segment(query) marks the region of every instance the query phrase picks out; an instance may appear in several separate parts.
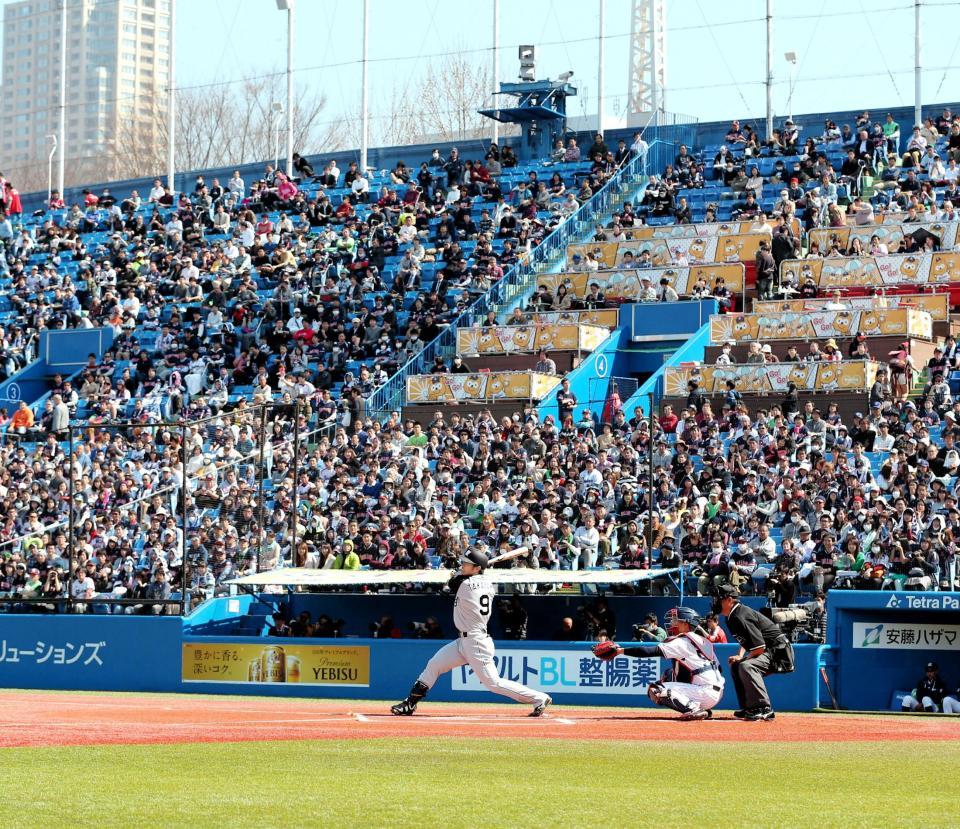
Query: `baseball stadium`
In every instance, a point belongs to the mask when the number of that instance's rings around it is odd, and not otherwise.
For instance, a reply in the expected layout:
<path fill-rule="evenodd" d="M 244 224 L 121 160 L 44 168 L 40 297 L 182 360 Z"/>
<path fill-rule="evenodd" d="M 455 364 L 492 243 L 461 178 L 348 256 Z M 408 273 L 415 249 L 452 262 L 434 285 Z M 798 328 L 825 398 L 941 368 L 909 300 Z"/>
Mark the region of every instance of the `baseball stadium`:
<path fill-rule="evenodd" d="M 453 9 L 437 0 L 0 0 L 0 774 L 9 782 L 0 825 L 12 827 L 335 827 L 956 826 L 960 751 L 960 1 L 922 0 L 797 4 L 774 0 L 482 0 Z"/>

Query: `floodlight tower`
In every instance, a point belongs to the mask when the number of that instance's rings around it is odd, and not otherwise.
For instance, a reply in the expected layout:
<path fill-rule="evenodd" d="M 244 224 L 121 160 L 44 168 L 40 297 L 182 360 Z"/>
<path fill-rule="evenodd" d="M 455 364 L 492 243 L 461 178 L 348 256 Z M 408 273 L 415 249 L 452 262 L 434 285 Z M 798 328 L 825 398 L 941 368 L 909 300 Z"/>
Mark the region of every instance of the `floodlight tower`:
<path fill-rule="evenodd" d="M 665 111 L 666 65 L 667 34 L 666 29 L 666 0 L 633 0 L 631 18 L 630 79 L 628 107 L 628 124 L 639 125 L 656 124 Z"/>

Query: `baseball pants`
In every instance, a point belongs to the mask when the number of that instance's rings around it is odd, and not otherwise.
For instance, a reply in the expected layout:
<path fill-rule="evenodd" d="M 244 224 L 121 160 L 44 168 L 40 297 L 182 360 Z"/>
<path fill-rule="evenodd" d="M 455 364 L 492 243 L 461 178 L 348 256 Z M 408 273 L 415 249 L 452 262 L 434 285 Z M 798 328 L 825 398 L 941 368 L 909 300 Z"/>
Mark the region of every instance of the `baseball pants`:
<path fill-rule="evenodd" d="M 906 695 L 902 701 L 902 710 L 907 711 L 916 711 L 922 708 L 925 712 L 938 712 L 939 708 L 930 696 L 925 696 L 920 700 L 911 695 Z"/>
<path fill-rule="evenodd" d="M 660 684 L 665 692 L 669 692 L 674 701 L 678 703 L 681 708 L 685 708 L 692 711 L 713 709 L 719 702 L 723 691 L 717 691 L 714 686 L 698 685 L 676 682 L 665 682 Z"/>
<path fill-rule="evenodd" d="M 493 661 L 495 650 L 492 638 L 488 635 L 480 637 L 472 636 L 458 638 L 442 647 L 429 661 L 419 677 L 419 681 L 430 687 L 434 685 L 440 675 L 465 665 L 469 665 L 485 688 L 494 693 L 506 696 L 518 702 L 538 705 L 548 700 L 548 695 L 513 681 L 501 678 Z"/>
<path fill-rule="evenodd" d="M 731 670 L 739 703 L 742 709 L 747 709 L 764 706 L 770 708 L 770 699 L 764 681 L 764 677 L 772 672 L 772 658 L 769 652 L 765 652 L 756 657 L 740 661 L 731 666 Z"/>
<path fill-rule="evenodd" d="M 943 712 L 949 714 L 960 714 L 960 699 L 956 696 L 949 696 L 944 698 L 943 703 Z"/>

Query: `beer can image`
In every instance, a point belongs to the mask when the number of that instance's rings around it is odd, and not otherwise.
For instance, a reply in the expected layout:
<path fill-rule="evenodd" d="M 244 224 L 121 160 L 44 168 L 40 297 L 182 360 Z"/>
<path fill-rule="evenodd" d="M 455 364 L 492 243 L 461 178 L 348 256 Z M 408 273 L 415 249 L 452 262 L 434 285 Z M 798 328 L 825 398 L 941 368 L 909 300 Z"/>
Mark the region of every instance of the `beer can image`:
<path fill-rule="evenodd" d="M 248 682 L 254 683 L 258 683 L 262 682 L 262 667 L 261 660 L 259 657 L 250 661 L 248 665 Z"/>
<path fill-rule="evenodd" d="M 301 661 L 299 657 L 288 655 L 287 654 L 285 663 L 286 675 L 286 682 L 299 682 L 301 675 Z"/>
<path fill-rule="evenodd" d="M 286 681 L 285 666 L 285 653 L 283 648 L 278 646 L 271 646 L 263 649 L 261 653 L 262 673 L 262 682 L 271 683 L 282 683 Z"/>

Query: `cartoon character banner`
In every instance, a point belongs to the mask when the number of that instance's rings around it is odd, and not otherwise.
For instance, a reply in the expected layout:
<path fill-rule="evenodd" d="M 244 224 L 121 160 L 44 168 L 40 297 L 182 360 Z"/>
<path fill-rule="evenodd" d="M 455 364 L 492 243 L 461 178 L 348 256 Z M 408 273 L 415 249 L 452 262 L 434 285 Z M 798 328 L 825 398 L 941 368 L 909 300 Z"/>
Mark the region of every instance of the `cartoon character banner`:
<path fill-rule="evenodd" d="M 407 402 L 412 403 L 425 403 L 466 401 L 482 401 L 506 399 L 541 399 L 561 381 L 560 376 L 544 375 L 529 372 L 501 372 L 458 374 L 415 375 L 407 378 Z"/>
<path fill-rule="evenodd" d="M 890 295 L 881 297 L 853 296 L 844 297 L 842 301 L 850 310 L 882 310 L 911 307 L 929 313 L 933 322 L 943 322 L 949 320 L 949 306 L 950 298 L 948 293 L 936 294 L 908 294 Z M 753 312 L 767 314 L 779 312 L 791 312 L 798 313 L 822 310 L 825 304 L 834 301 L 827 297 L 810 299 L 776 300 L 771 301 L 753 300 Z"/>
<path fill-rule="evenodd" d="M 568 291 L 576 297 L 582 299 L 588 294 L 589 285 L 596 281 L 607 300 L 635 300 L 639 298 L 642 290 L 642 277 L 649 276 L 652 287 L 657 288 L 661 279 L 666 278 L 679 295 L 688 296 L 700 278 L 712 289 L 718 278 L 722 279 L 728 289 L 735 294 L 742 294 L 744 289 L 745 269 L 741 263 L 711 263 L 688 267 L 604 270 L 593 273 L 563 273 L 542 275 L 538 280 L 538 284 L 546 286 L 554 294 L 560 285 L 566 285 Z"/>
<path fill-rule="evenodd" d="M 817 242 L 822 253 L 827 253 L 835 240 L 841 250 L 847 249 L 855 238 L 860 240 L 864 250 L 868 251 L 871 238 L 876 235 L 881 243 L 886 244 L 888 252 L 896 250 L 906 234 L 911 233 L 921 228 L 940 238 L 942 249 L 952 248 L 956 244 L 958 236 L 958 222 L 910 224 L 905 225 L 898 222 L 886 220 L 881 224 L 835 228 L 822 228 L 814 229 L 809 232 L 809 242 Z"/>
<path fill-rule="evenodd" d="M 909 308 L 895 309 L 873 309 L 850 311 L 780 311 L 730 315 L 713 315 L 710 319 L 710 337 L 713 345 L 720 345 L 727 341 L 746 342 L 761 340 L 783 340 L 837 338 L 851 338 L 861 332 L 869 336 L 903 335 L 927 339 L 932 339 L 932 318 L 927 312 Z"/>
<path fill-rule="evenodd" d="M 545 324 L 529 326 L 509 326 L 460 328 L 457 332 L 457 350 L 462 355 L 529 353 L 544 349 L 553 351 L 574 350 L 593 351 L 609 334 L 609 330 L 598 326 Z"/>
<path fill-rule="evenodd" d="M 533 321 L 538 324 L 554 324 L 595 325 L 610 329 L 617 327 L 619 323 L 619 309 L 613 308 L 609 309 L 601 309 L 537 313 L 533 314 Z"/>
<path fill-rule="evenodd" d="M 874 381 L 879 364 L 871 361 L 843 361 L 837 362 L 784 363 L 754 365 L 750 364 L 726 366 L 698 365 L 683 367 L 667 367 L 665 373 L 665 395 L 669 397 L 685 397 L 688 392 L 688 381 L 696 379 L 708 395 L 726 392 L 726 382 L 731 379 L 740 393 L 761 394 L 786 392 L 791 381 L 800 392 L 825 393 L 868 390 Z"/>
<path fill-rule="evenodd" d="M 770 234 L 769 228 L 752 221 L 728 222 L 677 224 L 654 226 L 644 225 L 623 229 L 627 239 L 637 240 L 658 239 L 675 239 L 693 236 L 706 237 L 717 236 L 727 234 L 742 234 L 758 232 Z M 791 223 L 794 234 L 799 236 L 800 230 L 800 221 L 794 218 Z M 608 228 L 607 233 L 608 240 L 615 241 L 611 236 L 611 232 Z"/>
<path fill-rule="evenodd" d="M 781 265 L 781 278 L 785 281 L 796 278 L 801 285 L 809 276 L 821 289 L 909 285 L 949 284 L 960 281 L 960 253 L 939 252 L 930 254 L 902 254 L 879 257 L 852 257 L 798 260 L 785 260 Z"/>

